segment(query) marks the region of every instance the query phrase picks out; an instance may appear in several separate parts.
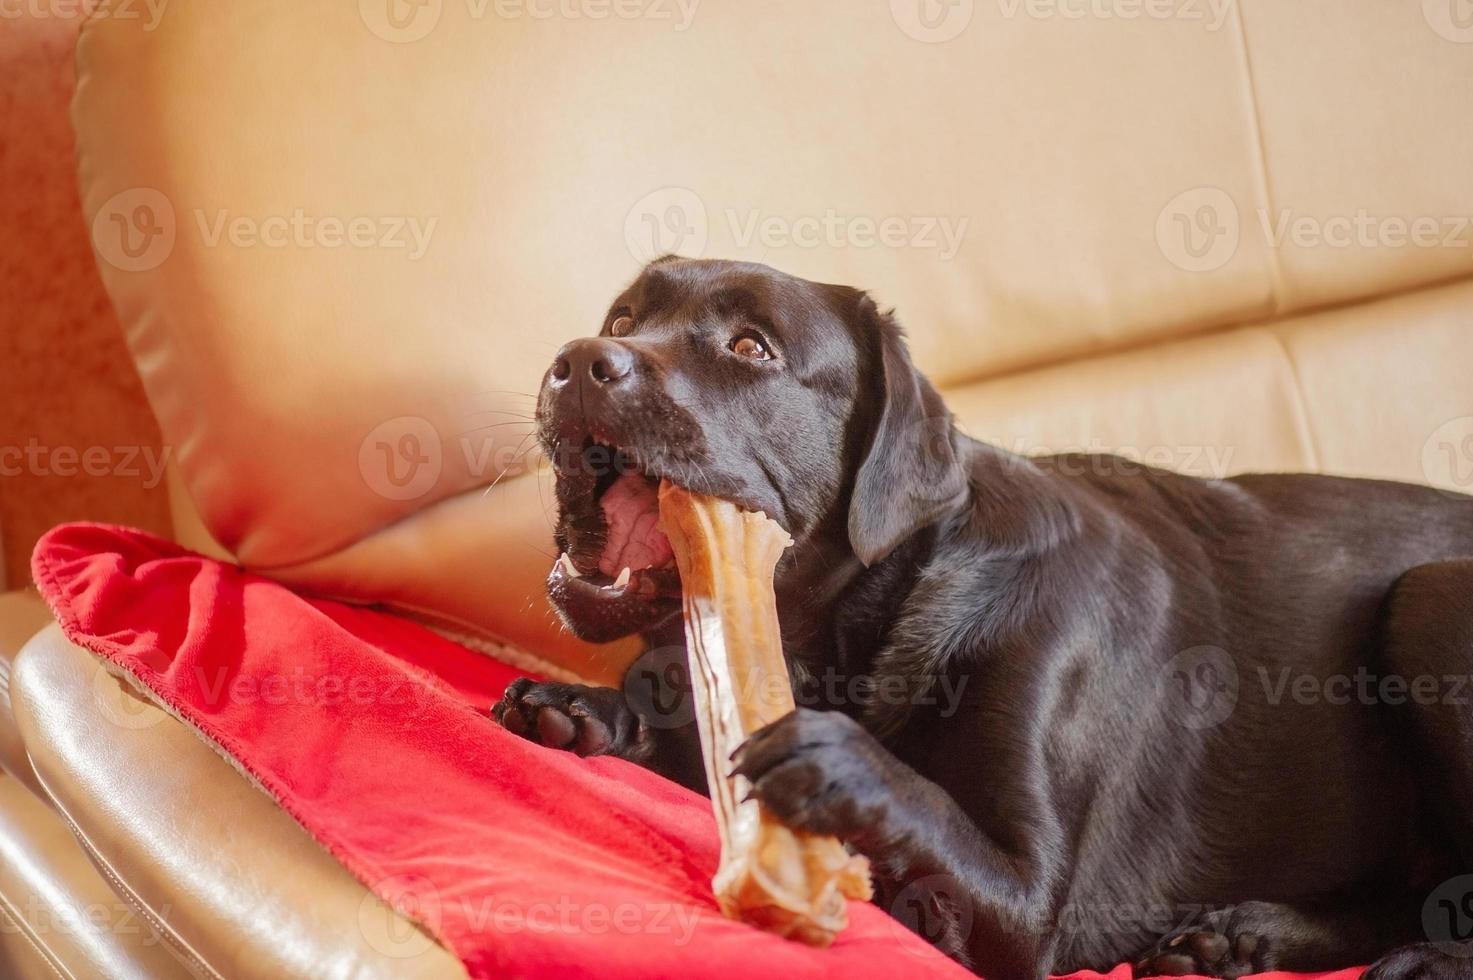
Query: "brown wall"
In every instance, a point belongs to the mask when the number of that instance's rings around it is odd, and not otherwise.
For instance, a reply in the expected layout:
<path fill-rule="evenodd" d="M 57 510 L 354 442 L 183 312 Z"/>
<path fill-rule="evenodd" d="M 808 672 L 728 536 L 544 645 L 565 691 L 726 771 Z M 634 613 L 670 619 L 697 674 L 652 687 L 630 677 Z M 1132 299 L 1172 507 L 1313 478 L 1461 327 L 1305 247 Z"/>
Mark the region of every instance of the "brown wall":
<path fill-rule="evenodd" d="M 56 523 L 78 520 L 114 521 L 168 534 L 169 519 L 164 485 L 155 483 L 148 463 L 162 458 L 160 437 L 95 268 L 77 195 L 72 138 L 67 113 L 73 86 L 72 47 L 80 21 L 73 15 L 38 17 L 26 12 L 18 19 L 0 20 L 0 533 L 6 585 L 14 589 L 29 582 L 29 554 L 37 538 Z"/>

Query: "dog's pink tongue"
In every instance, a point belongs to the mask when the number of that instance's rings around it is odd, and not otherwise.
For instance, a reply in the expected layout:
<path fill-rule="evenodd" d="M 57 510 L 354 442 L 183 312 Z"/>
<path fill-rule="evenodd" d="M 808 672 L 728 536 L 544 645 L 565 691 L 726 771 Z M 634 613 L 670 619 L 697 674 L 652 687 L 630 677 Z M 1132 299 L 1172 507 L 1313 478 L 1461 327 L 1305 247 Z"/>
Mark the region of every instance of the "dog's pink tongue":
<path fill-rule="evenodd" d="M 668 538 L 658 528 L 659 509 L 656 485 L 639 474 L 631 472 L 622 474 L 600 499 L 608 528 L 608 538 L 599 562 L 599 571 L 606 575 L 616 577 L 624 567 L 637 570 L 664 566 L 674 558 Z"/>

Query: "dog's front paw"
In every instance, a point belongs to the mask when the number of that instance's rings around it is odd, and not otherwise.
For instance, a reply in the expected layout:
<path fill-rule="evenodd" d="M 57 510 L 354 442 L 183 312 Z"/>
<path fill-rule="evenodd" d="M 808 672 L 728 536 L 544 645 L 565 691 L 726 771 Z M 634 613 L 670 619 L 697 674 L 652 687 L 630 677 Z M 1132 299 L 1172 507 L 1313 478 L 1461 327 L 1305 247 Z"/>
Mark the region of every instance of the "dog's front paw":
<path fill-rule="evenodd" d="M 779 820 L 794 829 L 856 841 L 883 834 L 893 805 L 892 768 L 898 765 L 884 748 L 854 720 L 839 713 L 800 708 L 754 733 L 733 755 L 734 772 L 752 782 L 752 794 Z"/>
<path fill-rule="evenodd" d="M 519 678 L 508 686 L 501 699 L 491 710 L 492 716 L 508 731 L 548 747 L 566 749 L 582 756 L 611 755 L 640 762 L 648 752 L 647 732 L 619 689 L 567 684 L 536 682 L 528 678 Z"/>
<path fill-rule="evenodd" d="M 1276 965 L 1268 939 L 1248 928 L 1230 909 L 1209 916 L 1202 922 L 1182 928 L 1166 936 L 1135 965 L 1136 975 L 1142 977 L 1191 975 L 1232 980 L 1271 969 Z"/>

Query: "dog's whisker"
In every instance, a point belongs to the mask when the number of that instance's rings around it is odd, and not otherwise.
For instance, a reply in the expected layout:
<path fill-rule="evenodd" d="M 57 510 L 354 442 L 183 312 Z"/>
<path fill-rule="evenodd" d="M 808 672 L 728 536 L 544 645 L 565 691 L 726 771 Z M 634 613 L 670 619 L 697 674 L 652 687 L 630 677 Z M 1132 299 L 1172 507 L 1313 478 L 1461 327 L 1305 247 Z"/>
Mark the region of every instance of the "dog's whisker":
<path fill-rule="evenodd" d="M 493 481 L 486 488 L 481 495 L 483 500 L 516 465 L 528 452 L 535 448 L 535 444 L 524 449 L 522 447 L 536 432 L 529 432 L 518 442 L 511 460 L 501 470 Z"/>
<path fill-rule="evenodd" d="M 479 425 L 463 429 L 461 435 L 468 435 L 475 432 L 491 429 L 495 429 L 510 426 L 524 426 L 532 424 L 529 420 L 514 419 L 506 421 Z"/>

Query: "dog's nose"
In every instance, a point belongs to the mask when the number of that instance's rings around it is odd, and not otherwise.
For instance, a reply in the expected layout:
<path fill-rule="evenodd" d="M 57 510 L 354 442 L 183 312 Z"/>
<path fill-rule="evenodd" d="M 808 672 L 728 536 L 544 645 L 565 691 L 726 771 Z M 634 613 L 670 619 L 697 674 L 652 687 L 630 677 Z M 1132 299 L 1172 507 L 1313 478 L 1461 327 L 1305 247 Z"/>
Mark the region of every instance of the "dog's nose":
<path fill-rule="evenodd" d="M 634 369 L 635 359 L 633 353 L 624 345 L 611 338 L 583 338 L 569 343 L 560 350 L 555 359 L 552 370 L 552 379 L 561 383 L 585 373 L 596 383 L 602 385 L 611 385 L 619 382 L 630 375 Z"/>

